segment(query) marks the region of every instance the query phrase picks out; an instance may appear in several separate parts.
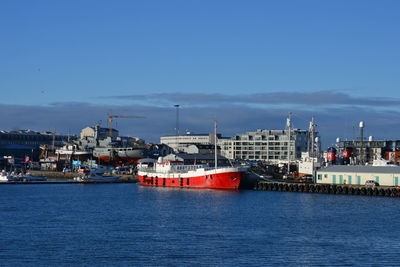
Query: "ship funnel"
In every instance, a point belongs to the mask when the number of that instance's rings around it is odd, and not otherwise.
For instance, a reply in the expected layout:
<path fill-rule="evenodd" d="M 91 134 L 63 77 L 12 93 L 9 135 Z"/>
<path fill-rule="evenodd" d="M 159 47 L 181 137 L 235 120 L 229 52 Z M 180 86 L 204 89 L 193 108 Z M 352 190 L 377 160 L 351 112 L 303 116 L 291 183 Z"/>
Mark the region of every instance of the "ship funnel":
<path fill-rule="evenodd" d="M 369 136 L 368 141 L 373 141 L 373 136 Z"/>
<path fill-rule="evenodd" d="M 342 140 L 338 137 L 337 139 L 336 137 L 336 143 L 340 143 L 341 141 Z"/>

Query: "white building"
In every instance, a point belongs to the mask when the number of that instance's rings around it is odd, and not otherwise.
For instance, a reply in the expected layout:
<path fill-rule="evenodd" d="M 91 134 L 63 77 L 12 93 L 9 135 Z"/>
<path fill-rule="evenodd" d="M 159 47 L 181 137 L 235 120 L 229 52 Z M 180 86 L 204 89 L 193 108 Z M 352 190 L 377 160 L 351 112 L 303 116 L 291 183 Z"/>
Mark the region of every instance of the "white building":
<path fill-rule="evenodd" d="M 89 137 L 96 139 L 104 139 L 110 136 L 110 133 L 109 128 L 102 128 L 98 125 L 94 126 L 96 127 L 87 127 L 81 130 L 80 137 L 82 139 Z M 118 136 L 119 134 L 118 130 L 112 129 L 111 128 L 112 137 L 114 138 Z"/>
<path fill-rule="evenodd" d="M 201 144 L 202 145 L 196 144 L 194 145 L 189 145 L 189 146 L 184 148 L 183 151 L 184 153 L 193 154 L 214 154 L 215 152 L 215 146 L 210 144 L 209 145 L 205 145 Z M 219 153 L 219 150 L 217 150 L 217 153 Z"/>
<path fill-rule="evenodd" d="M 164 136 L 160 137 L 160 143 L 163 144 L 167 145 L 172 148 L 176 151 L 182 151 L 187 147 L 191 145 L 207 145 L 214 144 L 214 134 L 194 134 L 188 133 L 190 134 L 176 136 L 170 135 L 172 136 Z M 219 134 L 217 134 L 217 138 L 219 138 L 222 136 Z"/>
<path fill-rule="evenodd" d="M 301 160 L 299 161 L 298 162 L 298 174 L 301 178 L 301 176 L 309 175 L 313 175 L 315 170 L 321 167 L 321 162 L 320 158 L 316 157 L 311 157 L 309 152 L 302 152 Z"/>
<path fill-rule="evenodd" d="M 316 183 L 327 184 L 340 184 L 361 185 L 365 185 L 366 180 L 374 180 L 382 186 L 399 186 L 400 167 L 396 166 L 380 166 L 350 165 L 333 165 L 316 171 Z"/>
<path fill-rule="evenodd" d="M 218 144 L 221 148 L 221 154 L 227 158 L 233 160 L 266 161 L 272 163 L 282 163 L 288 161 L 288 153 L 290 150 L 290 160 L 297 160 L 301 158 L 301 153 L 307 151 L 308 138 L 308 131 L 296 129 L 290 130 L 290 142 L 288 142 L 288 130 L 258 130 L 254 132 L 248 132 L 243 134 L 239 134 L 231 138 L 223 138 L 218 140 Z"/>

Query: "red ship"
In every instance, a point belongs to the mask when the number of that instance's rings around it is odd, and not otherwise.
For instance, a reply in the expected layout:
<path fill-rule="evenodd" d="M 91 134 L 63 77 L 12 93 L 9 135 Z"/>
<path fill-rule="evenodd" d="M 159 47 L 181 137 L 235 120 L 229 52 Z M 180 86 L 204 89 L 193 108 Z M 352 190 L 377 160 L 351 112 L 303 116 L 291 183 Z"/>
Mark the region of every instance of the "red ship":
<path fill-rule="evenodd" d="M 188 188 L 198 188 L 221 189 L 238 189 L 241 182 L 247 169 L 244 167 L 210 167 L 206 165 L 184 165 L 183 162 L 177 161 L 171 161 L 163 162 L 161 157 L 157 162 L 146 162 L 140 161 L 138 168 L 138 178 L 142 185 L 147 186 L 169 187 Z"/>

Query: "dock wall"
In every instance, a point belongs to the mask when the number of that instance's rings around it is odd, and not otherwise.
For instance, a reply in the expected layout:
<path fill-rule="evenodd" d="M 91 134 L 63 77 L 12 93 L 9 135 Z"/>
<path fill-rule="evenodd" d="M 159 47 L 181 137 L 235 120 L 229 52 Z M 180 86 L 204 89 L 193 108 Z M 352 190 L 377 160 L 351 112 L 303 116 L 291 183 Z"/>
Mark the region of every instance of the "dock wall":
<path fill-rule="evenodd" d="M 276 182 L 272 182 L 260 181 L 255 184 L 254 190 L 269 191 L 296 192 L 298 192 L 328 194 L 353 195 L 377 196 L 392 197 L 400 197 L 400 188 L 396 187 L 378 187 L 357 186 L 345 185 L 323 184 L 292 183 Z"/>

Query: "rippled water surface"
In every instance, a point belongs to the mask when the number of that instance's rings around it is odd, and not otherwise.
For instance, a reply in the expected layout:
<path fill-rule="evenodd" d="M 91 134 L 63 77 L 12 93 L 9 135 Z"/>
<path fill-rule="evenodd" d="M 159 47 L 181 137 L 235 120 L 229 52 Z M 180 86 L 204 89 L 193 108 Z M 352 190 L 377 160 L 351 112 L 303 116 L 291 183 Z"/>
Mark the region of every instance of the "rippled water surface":
<path fill-rule="evenodd" d="M 124 266 L 263 266 L 267 265 L 308 266 L 319 265 L 336 266 L 400 265 L 400 199 L 393 198 L 256 191 L 186 190 L 142 187 L 136 184 L 113 184 L 73 185 L 0 185 L 0 266 L 84 265 L 105 266 L 115 265 Z"/>

